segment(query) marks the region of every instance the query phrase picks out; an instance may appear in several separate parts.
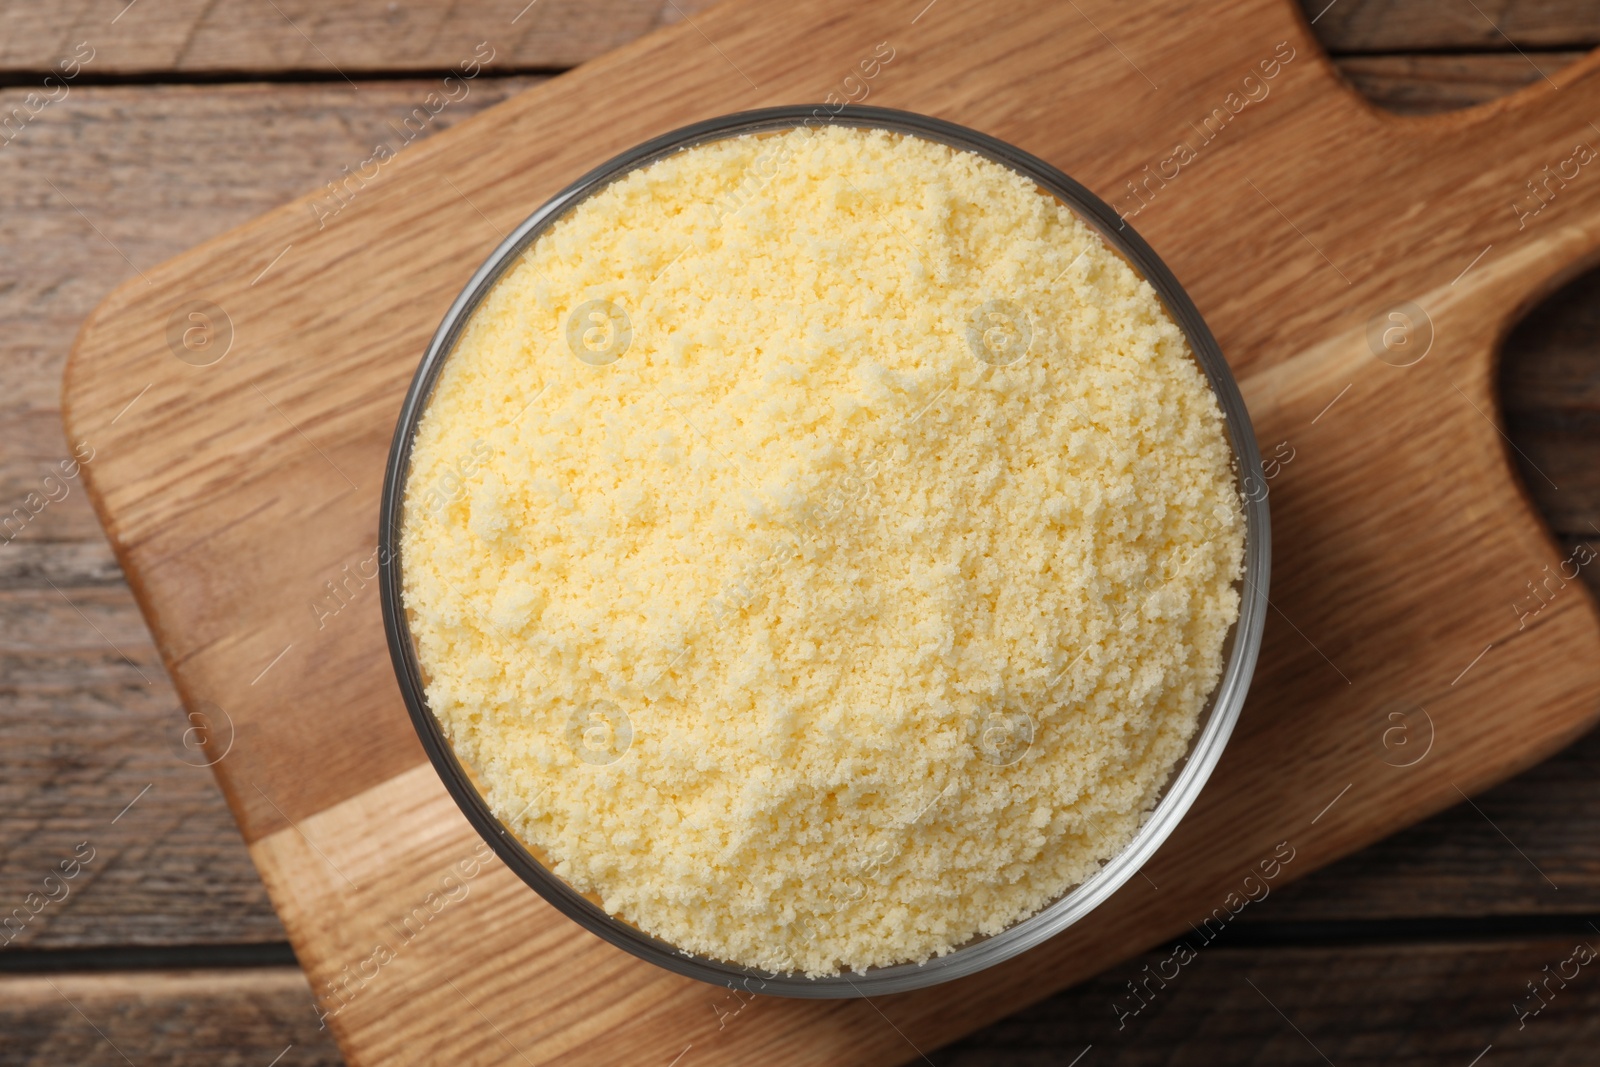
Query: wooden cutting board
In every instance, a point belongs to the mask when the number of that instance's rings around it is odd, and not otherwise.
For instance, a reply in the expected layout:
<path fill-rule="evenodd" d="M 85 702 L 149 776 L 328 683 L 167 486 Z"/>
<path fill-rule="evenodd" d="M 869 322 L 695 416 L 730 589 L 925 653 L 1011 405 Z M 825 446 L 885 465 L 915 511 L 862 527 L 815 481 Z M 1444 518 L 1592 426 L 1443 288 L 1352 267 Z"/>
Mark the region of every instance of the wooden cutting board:
<path fill-rule="evenodd" d="M 127 282 L 86 323 L 66 372 L 63 406 L 97 509 L 185 702 L 209 734 L 209 758 L 350 1063 L 884 1064 L 904 1061 L 1234 906 L 1249 868 L 1278 852 L 1280 885 L 1536 762 L 1591 724 L 1600 698 L 1600 631 L 1594 605 L 1521 491 L 1493 395 L 1495 349 L 1511 321 L 1600 250 L 1599 65 L 1593 57 L 1496 105 L 1438 118 L 1402 119 L 1375 112 L 1343 84 L 1285 0 L 1144 4 L 795 1 L 727 4 L 617 51 L 411 148 L 306 181 L 340 181 Z M 1010 141 L 1066 170 L 1125 212 L 1191 292 L 1239 375 L 1263 450 L 1274 523 L 1273 610 L 1252 696 L 1225 757 L 1194 810 L 1145 872 L 1086 921 L 1016 961 L 954 984 L 868 1003 L 759 999 L 666 974 L 604 944 L 557 914 L 482 850 L 422 755 L 391 674 L 372 574 L 381 473 L 401 397 L 432 330 L 468 276 L 513 225 L 578 174 L 638 141 L 704 116 L 831 96 L 943 116 Z M 457 80 L 417 103 L 422 120 L 471 83 Z M 507 20 L 483 30 L 488 46 L 519 31 Z"/>

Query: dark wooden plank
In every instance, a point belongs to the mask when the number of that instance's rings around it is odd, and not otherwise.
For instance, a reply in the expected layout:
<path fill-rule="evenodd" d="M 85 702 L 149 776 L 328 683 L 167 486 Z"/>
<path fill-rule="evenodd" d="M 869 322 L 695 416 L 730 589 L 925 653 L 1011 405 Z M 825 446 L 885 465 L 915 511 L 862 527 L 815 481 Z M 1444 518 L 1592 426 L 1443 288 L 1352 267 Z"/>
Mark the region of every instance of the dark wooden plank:
<path fill-rule="evenodd" d="M 131 1063 L 241 1067 L 333 1067 L 343 1062 L 326 1029 L 322 1029 L 304 976 L 293 967 L 195 971 L 58 974 L 0 978 L 0 1061 L 11 1067 L 70 1063 L 87 1067 L 126 1067 Z"/>
<path fill-rule="evenodd" d="M 228 813 L 199 754 L 184 746 L 186 723 L 128 591 L 77 484 L 53 465 L 10 454 L 8 498 L 22 503 L 29 492 L 46 502 L 0 551 L 0 689 L 6 710 L 0 717 L 0 799 L 8 815 L 0 826 L 0 900 L 8 924 L 0 935 L 8 947 L 49 947 L 113 942 L 172 943 L 280 940 L 283 936 Z M 45 882 L 61 863 L 92 854 L 78 878 Z M 36 402 L 21 374 L 5 395 L 23 403 Z M 14 419 L 38 427 L 44 417 Z"/>
<path fill-rule="evenodd" d="M 1552 978 L 1544 1009 L 1520 1022 L 1512 1004 L 1539 1007 L 1525 985 L 1561 968 L 1581 942 L 1600 950 L 1600 934 L 1576 931 L 1570 935 L 1472 944 L 1432 943 L 1357 946 L 1232 949 L 1191 939 L 1194 957 L 1180 967 L 1169 950 L 1145 954 L 930 1056 L 939 1067 L 1119 1067 L 1337 1064 L 1341 1067 L 1402 1063 L 1427 1067 L 1529 1067 L 1592 1062 L 1592 1050 L 1600 1032 L 1600 964 L 1566 964 L 1564 971 L 1578 975 L 1563 988 Z M 1162 987 L 1160 973 L 1176 977 Z"/>
<path fill-rule="evenodd" d="M 0 918 L 22 907 L 27 920 L 0 937 L 13 948 L 52 948 L 127 943 L 162 945 L 278 941 L 285 936 L 201 755 L 184 744 L 188 723 L 77 479 L 59 466 L 73 453 L 62 434 L 57 406 L 61 362 L 82 319 L 107 290 L 139 269 L 255 215 L 370 155 L 376 142 L 433 88 L 432 81 L 366 83 L 359 94 L 327 85 L 81 88 L 45 111 L 0 152 L 0 246 L 25 252 L 0 258 L 0 519 L 0 801 Z M 96 854 L 62 900 L 30 911 L 28 894 L 48 891 L 42 881 L 86 841 Z M 440 129 L 530 83 L 519 79 L 481 82 L 429 124 Z M 23 94 L 0 91 L 0 109 Z"/>
<path fill-rule="evenodd" d="M 49 540 L 29 535 L 25 529 L 24 534 L 0 547 L 0 590 L 49 588 L 53 585 L 64 587 L 118 585 L 125 584 L 122 574 L 108 545 L 101 539 L 77 539 Z M 59 502 L 66 507 L 67 498 Z"/>
<path fill-rule="evenodd" d="M 284 936 L 219 792 L 169 684 L 127 590 L 120 583 L 11 589 L 0 595 L 0 803 L 6 811 L 0 838 L 0 951 L 120 943 L 175 944 L 279 941 Z"/>
<path fill-rule="evenodd" d="M 1600 543 L 1600 416 L 1600 272 L 1592 272 L 1573 281 L 1530 314 L 1508 338 L 1503 357 L 1501 384 L 1507 431 L 1518 447 L 1517 458 L 1530 491 L 1556 530 L 1571 538 L 1593 538 Z"/>
<path fill-rule="evenodd" d="M 480 0 L 396 4 L 383 0 L 278 0 L 274 3 L 228 0 L 130 4 L 125 0 L 72 0 L 47 6 L 9 0 L 0 9 L 7 32 L 0 44 L 0 70 L 42 72 L 78 51 L 79 42 L 87 42 L 92 58 L 82 68 L 96 77 L 143 72 L 305 72 L 334 79 L 373 72 L 444 71 L 490 56 L 498 69 L 549 69 L 570 67 L 707 7 L 710 0 Z"/>
<path fill-rule="evenodd" d="M 1485 103 L 1547 77 L 1560 81 L 1560 71 L 1585 53 L 1564 50 L 1529 54 L 1507 53 L 1372 55 L 1347 55 L 1335 57 L 1336 66 L 1357 90 L 1382 107 L 1400 114 L 1430 114 Z"/>
<path fill-rule="evenodd" d="M 521 0 L 470 0 L 393 5 L 384 0 L 347 0 L 318 4 L 303 0 L 264 4 L 243 0 L 157 4 L 107 0 L 75 0 L 46 6 L 8 0 L 0 8 L 7 33 L 0 41 L 0 70 L 40 76 L 77 56 L 80 79 L 172 72 L 203 74 L 301 73 L 340 81 L 346 75 L 449 70 L 478 55 L 494 55 L 490 67 L 502 70 L 559 69 L 577 64 L 708 7 L 712 0 L 543 0 L 528 6 Z M 1447 0 L 1302 0 L 1302 7 L 1324 45 L 1334 54 L 1574 48 L 1600 43 L 1600 12 L 1586 0 L 1536 0 L 1469 3 Z M 908 20 L 923 5 L 907 4 Z"/>
<path fill-rule="evenodd" d="M 1232 948 L 1191 938 L 1192 960 L 1177 966 L 1172 948 L 1148 953 L 941 1050 L 922 1049 L 938 1067 L 1027 1067 L 1183 1065 L 1408 1064 L 1465 1067 L 1492 1045 L 1484 1066 L 1582 1064 L 1600 1033 L 1600 983 L 1593 964 L 1568 963 L 1580 942 L 1600 949 L 1600 935 L 1576 931 L 1564 935 L 1506 938 L 1478 944 L 1430 943 Z M 6 1034 L 3 1059 L 7 1065 L 61 1064 L 114 1067 L 133 1063 L 266 1065 L 283 1052 L 282 1065 L 338 1064 L 338 1052 L 319 1025 L 304 978 L 291 967 L 192 972 L 56 974 L 0 978 L 0 1032 Z M 1551 977 L 1542 1010 L 1519 1021 L 1517 1011 L 1540 1007 L 1526 984 L 1563 971 L 1571 976 L 1564 987 Z M 880 1004 L 890 1021 L 897 1010 L 891 997 Z M 663 1049 L 661 1065 L 680 1050 Z"/>
<path fill-rule="evenodd" d="M 1600 344 L 1600 270 L 1575 279 L 1530 312 L 1508 337 L 1502 361 L 1501 389 L 1506 412 L 1514 421 L 1514 427 L 1537 425 L 1542 412 L 1561 415 L 1600 414 L 1600 362 L 1596 362 Z"/>
<path fill-rule="evenodd" d="M 1600 44 L 1600 8 L 1588 0 L 1351 0 L 1300 0 L 1301 6 L 1322 44 L 1334 53 L 1458 50 L 1572 49 Z"/>

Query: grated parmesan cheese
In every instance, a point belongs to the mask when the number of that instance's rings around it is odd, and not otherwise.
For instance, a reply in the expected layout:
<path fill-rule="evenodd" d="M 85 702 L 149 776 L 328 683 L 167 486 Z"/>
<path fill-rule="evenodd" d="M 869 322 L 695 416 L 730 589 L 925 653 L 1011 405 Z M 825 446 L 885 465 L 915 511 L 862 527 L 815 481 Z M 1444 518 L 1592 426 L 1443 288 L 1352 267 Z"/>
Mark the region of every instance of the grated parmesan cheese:
<path fill-rule="evenodd" d="M 1010 169 L 967 152 L 882 131 L 829 127 L 701 144 L 626 175 L 583 202 L 541 236 L 484 300 L 443 369 L 413 444 L 402 543 L 404 591 L 431 708 L 495 811 L 556 873 L 614 915 L 686 951 L 777 972 L 818 975 L 931 958 L 1026 917 L 1087 877 L 1128 842 L 1163 790 L 1221 673 L 1223 641 L 1237 616 L 1244 527 L 1221 413 L 1181 334 L 1148 285 L 1071 212 Z"/>

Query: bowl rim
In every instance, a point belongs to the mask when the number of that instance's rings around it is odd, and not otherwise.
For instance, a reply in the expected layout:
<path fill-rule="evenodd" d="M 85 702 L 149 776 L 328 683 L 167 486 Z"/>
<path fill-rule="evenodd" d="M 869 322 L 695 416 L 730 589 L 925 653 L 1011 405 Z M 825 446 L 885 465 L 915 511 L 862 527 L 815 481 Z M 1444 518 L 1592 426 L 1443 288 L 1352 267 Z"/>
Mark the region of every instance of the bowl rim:
<path fill-rule="evenodd" d="M 879 107 L 794 105 L 739 112 L 702 120 L 647 140 L 592 169 L 546 201 L 501 242 L 469 280 L 441 320 L 415 373 L 397 418 L 380 500 L 379 531 L 380 598 L 387 642 L 403 698 L 422 746 L 451 796 L 470 823 L 506 865 L 556 909 L 604 941 L 677 974 L 752 993 L 814 999 L 865 997 L 914 990 L 973 974 L 1031 949 L 1081 919 L 1130 879 L 1169 836 L 1209 779 L 1238 718 L 1253 674 L 1264 626 L 1270 570 L 1270 515 L 1259 476 L 1260 458 L 1247 408 L 1222 352 L 1191 299 L 1152 248 L 1105 202 L 1051 164 L 996 138 L 931 116 Z M 884 129 L 976 153 L 1020 173 L 1065 204 L 1150 283 L 1181 330 L 1216 397 L 1227 427 L 1246 524 L 1240 611 L 1224 646 L 1228 662 L 1204 709 L 1187 753 L 1176 766 L 1155 806 L 1126 846 L 1086 879 L 1034 913 L 992 936 L 976 938 L 934 959 L 815 978 L 793 973 L 776 974 L 690 954 L 610 915 L 544 866 L 491 811 L 430 710 L 405 610 L 399 542 L 411 448 L 419 421 L 442 368 L 477 306 L 534 241 L 575 205 L 616 179 L 676 152 L 715 140 L 791 129 L 800 126 Z"/>

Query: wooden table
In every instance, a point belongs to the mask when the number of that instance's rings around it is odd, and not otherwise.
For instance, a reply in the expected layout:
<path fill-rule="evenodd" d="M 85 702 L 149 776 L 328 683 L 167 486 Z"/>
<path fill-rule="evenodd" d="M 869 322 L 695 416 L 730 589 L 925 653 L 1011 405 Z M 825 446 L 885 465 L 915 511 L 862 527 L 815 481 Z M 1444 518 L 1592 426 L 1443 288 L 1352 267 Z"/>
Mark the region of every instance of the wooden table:
<path fill-rule="evenodd" d="M 493 62 L 430 126 L 441 129 L 545 76 L 698 9 L 682 0 L 544 0 L 407 6 L 364 0 L 218 0 L 210 5 L 81 1 L 46 8 L 8 3 L 0 55 L 0 248 L 0 347 L 0 595 L 0 643 L 7 700 L 0 710 L 0 914 L 24 909 L 0 954 L 0 1062 L 308 1064 L 339 1061 L 200 753 L 185 744 L 187 723 L 72 470 L 56 407 L 61 362 L 79 322 L 115 282 L 358 165 L 449 71 L 474 55 L 482 26 L 515 15 L 520 36 L 498 41 Z M 1600 947 L 1600 742 L 1591 737 L 1529 773 L 1254 905 L 1166 989 L 1146 977 L 1167 955 L 1152 952 L 944 1050 L 922 1050 L 939 1063 L 1422 1063 L 1589 1062 L 1600 976 L 1567 963 L 1582 940 Z M 1414 0 L 1409 4 L 1308 0 L 1307 17 L 1354 83 L 1387 107 L 1416 112 L 1480 103 L 1559 69 L 1600 39 L 1600 11 L 1582 0 Z M 1510 440 L 1524 458 L 1528 489 L 1563 540 L 1600 542 L 1600 358 L 1584 350 L 1600 323 L 1600 273 L 1536 308 L 1506 344 L 1502 394 Z M 1150 1002 L 1119 1031 L 1115 1011 L 1138 981 Z M 64 863 L 74 878 L 46 882 Z M 1549 981 L 1537 1000 L 1525 983 Z"/>

